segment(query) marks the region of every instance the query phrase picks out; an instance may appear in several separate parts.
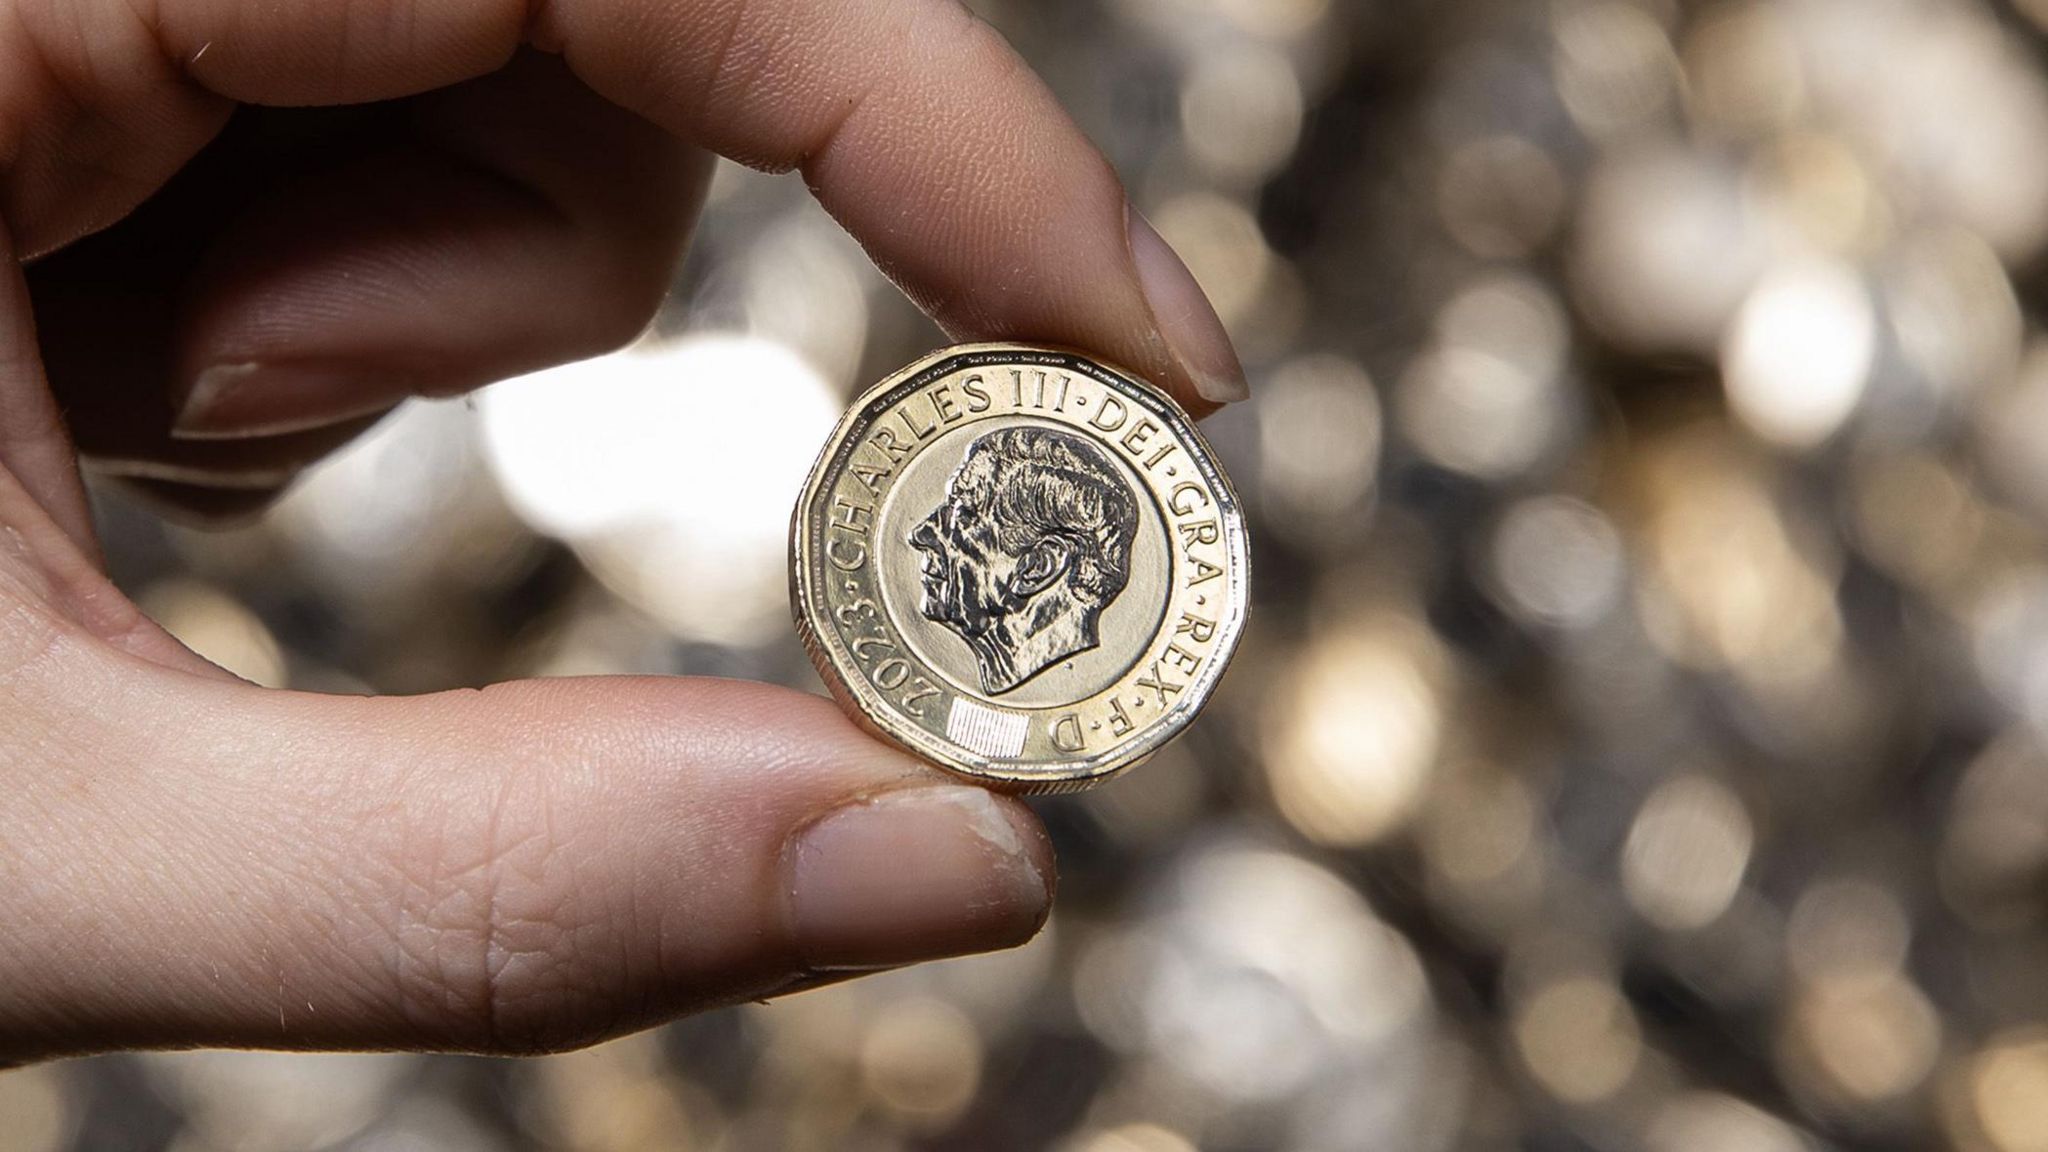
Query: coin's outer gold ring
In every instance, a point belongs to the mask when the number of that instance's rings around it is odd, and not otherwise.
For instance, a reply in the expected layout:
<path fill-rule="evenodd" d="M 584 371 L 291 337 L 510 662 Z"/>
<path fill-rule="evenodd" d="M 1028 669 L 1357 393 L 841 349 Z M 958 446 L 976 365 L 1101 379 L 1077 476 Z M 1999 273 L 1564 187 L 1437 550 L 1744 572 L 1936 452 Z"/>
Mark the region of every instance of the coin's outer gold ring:
<path fill-rule="evenodd" d="M 1098 784 L 1140 763 L 1185 728 L 1214 691 L 1241 636 L 1248 608 L 1248 536 L 1237 494 L 1193 422 L 1170 396 L 1137 376 L 1070 349 L 1025 344 L 975 344 L 942 349 L 896 372 L 862 394 L 850 407 L 815 462 L 793 512 L 791 528 L 791 606 L 798 632 L 824 683 L 845 711 L 866 729 L 943 768 L 1004 791 L 1035 795 L 1072 791 Z M 830 615 L 825 537 L 828 514 L 821 506 L 839 480 L 862 434 L 907 397 L 965 369 L 1025 367 L 1089 378 L 1160 425 L 1164 432 L 1184 447 L 1211 504 L 1223 579 L 1202 597 L 1212 630 L 1197 667 L 1172 695 L 1160 691 L 1159 704 L 1127 738 L 1101 752 L 1058 757 L 1004 758 L 983 754 L 906 716 L 862 671 L 863 665 Z M 1144 650 L 1171 636 L 1164 618 Z M 1144 674 L 1136 663 L 1121 674 L 1127 679 Z M 888 628 L 886 613 L 874 613 L 879 627 Z M 886 643 L 872 636 L 865 641 L 872 648 Z M 1169 574 L 1167 597 L 1175 596 Z M 1152 676 L 1164 681 L 1155 663 Z"/>

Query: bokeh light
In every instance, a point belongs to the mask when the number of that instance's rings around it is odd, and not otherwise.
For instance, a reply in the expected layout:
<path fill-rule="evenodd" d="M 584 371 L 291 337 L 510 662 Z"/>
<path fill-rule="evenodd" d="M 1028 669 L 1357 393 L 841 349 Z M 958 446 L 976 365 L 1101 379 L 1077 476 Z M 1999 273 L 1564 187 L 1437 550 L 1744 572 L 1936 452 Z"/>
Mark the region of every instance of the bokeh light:
<path fill-rule="evenodd" d="M 570 542 L 608 588 L 682 637 L 733 643 L 758 642 L 786 613 L 779 580 L 785 563 L 787 507 L 838 411 L 830 392 L 812 368 L 783 345 L 752 337 L 706 333 L 639 348 L 496 385 L 478 399 L 488 457 L 513 507 L 537 530 Z"/>
<path fill-rule="evenodd" d="M 17 1071 L 0 1077 L 0 1116 L 7 1117 L 6 1134 L 0 1138 L 11 1152 L 56 1152 L 71 1145 L 79 1126 L 74 1106 L 61 1074 L 53 1070 L 36 1068 Z"/>
<path fill-rule="evenodd" d="M 1371 380 L 1358 363 L 1328 354 L 1308 354 L 1280 365 L 1260 390 L 1256 403 L 1259 425 L 1259 493 L 1270 506 L 1270 518 L 1303 547 L 1339 551 L 1362 540 L 1369 525 L 1370 502 L 1377 483 L 1383 436 L 1381 411 Z"/>
<path fill-rule="evenodd" d="M 1409 620 L 1390 616 L 1330 636 L 1306 654 L 1288 678 L 1274 686 L 1269 705 L 1270 744 L 1265 758 L 1268 782 L 1278 811 L 1310 838 L 1323 843 L 1356 846 L 1376 840 L 1406 820 L 1422 798 L 1438 753 L 1442 721 L 1441 657 L 1428 635 Z"/>
<path fill-rule="evenodd" d="M 2048 1037 L 2038 1030 L 2019 1029 L 1995 1037 L 1990 1044 L 1971 1061 L 1968 1074 L 1969 1103 L 1982 1133 L 1995 1152 L 2040 1152 L 2048 1149 Z"/>
<path fill-rule="evenodd" d="M 1706 776 L 1681 776 L 1662 785 L 1648 799 L 1632 824 L 1623 852 L 1622 881 L 1630 901 L 1646 919 L 1670 931 L 1688 931 L 1705 927 L 1726 911 L 1737 892 L 1753 846 L 1754 830 L 1743 804 L 1728 789 Z"/>
<path fill-rule="evenodd" d="M 1592 977 L 1573 977 L 1542 986 L 1521 1008 L 1515 1017 L 1514 1036 L 1530 1075 L 1557 1098 L 1571 1104 L 1590 1104 L 1609 1098 L 1622 1088 L 1636 1067 L 1642 1052 L 1640 1027 L 1632 1009 L 1612 985 Z"/>
<path fill-rule="evenodd" d="M 864 1084 L 883 1106 L 917 1128 L 943 1129 L 948 1126 L 973 1099 L 981 1076 L 982 1044 L 970 1019 L 945 1001 L 912 999 L 892 1004 L 864 1039 L 860 1055 Z"/>
<path fill-rule="evenodd" d="M 1866 979 L 1858 975 L 1826 978 L 1807 987 L 1796 1003 L 1789 1042 L 1794 1062 L 1812 1061 L 1800 1070 L 1814 1079 L 1807 1087 L 1840 1107 L 1887 1102 L 1919 1087 L 1932 1068 L 1942 1042 L 1940 1019 L 1922 992 L 1902 976 L 1892 973 Z"/>
<path fill-rule="evenodd" d="M 1293 152 L 1301 129 L 1304 102 L 1299 79 L 1288 57 L 1276 50 L 1238 45 L 1206 55 L 1194 66 L 1181 96 L 1180 110 L 1187 146 L 1197 163 L 1222 183 L 1236 185 L 1257 181 L 1282 165 Z"/>
<path fill-rule="evenodd" d="M 288 677 L 282 649 L 258 616 L 229 594 L 194 581 L 181 580 L 160 583 L 145 590 L 137 603 L 171 635 L 198 654 L 245 679 L 267 687 L 285 687 Z"/>
<path fill-rule="evenodd" d="M 1566 397 L 1569 383 L 1564 377 L 1567 342 L 1565 318 L 1549 290 L 1527 277 L 1494 274 L 1464 285 L 1436 314 L 1436 344 L 1412 363 L 1397 392 L 1402 430 L 1424 455 L 1447 469 L 1491 480 L 1504 479 L 1532 467 L 1560 445 L 1575 415 Z"/>
<path fill-rule="evenodd" d="M 1645 145 L 1606 156 L 1589 176 L 1574 246 L 1573 285 L 1589 320 L 1618 344 L 1648 352 L 1680 351 L 1703 352 L 1715 346 L 1727 322 L 1766 263 L 1770 250 L 1765 227 L 1736 170 L 1720 159 L 1667 144 Z"/>
<path fill-rule="evenodd" d="M 1876 341 L 1875 315 L 1866 291 L 1849 270 L 1823 263 L 1801 263 L 1773 270 L 1760 282 L 1737 314 L 1722 355 L 1730 402 L 1737 416 L 1764 440 L 1792 448 L 1811 448 L 1839 428 L 1856 406 L 1870 374 Z"/>
<path fill-rule="evenodd" d="M 1627 570 L 1620 537 L 1608 520 L 1593 507 L 1563 496 L 1538 496 L 1519 502 L 1505 511 L 1492 540 L 1491 573 L 1505 608 L 1532 626 L 1588 627 L 1613 608 L 1625 590 Z"/>

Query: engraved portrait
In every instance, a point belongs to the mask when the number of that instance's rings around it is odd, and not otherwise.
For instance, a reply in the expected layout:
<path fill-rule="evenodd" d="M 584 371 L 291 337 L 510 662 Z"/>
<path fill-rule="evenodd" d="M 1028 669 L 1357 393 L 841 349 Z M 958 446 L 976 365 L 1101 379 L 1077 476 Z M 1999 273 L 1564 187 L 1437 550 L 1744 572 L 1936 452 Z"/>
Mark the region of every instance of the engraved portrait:
<path fill-rule="evenodd" d="M 992 695 L 1007 692 L 1067 657 L 1097 647 L 1099 617 L 1127 586 L 1139 518 L 1136 494 L 1104 451 L 1078 435 L 1043 427 L 1008 427 L 975 438 L 950 479 L 945 500 L 910 531 L 909 543 L 923 553 L 921 614 L 959 635 L 975 653 L 982 689 Z"/>

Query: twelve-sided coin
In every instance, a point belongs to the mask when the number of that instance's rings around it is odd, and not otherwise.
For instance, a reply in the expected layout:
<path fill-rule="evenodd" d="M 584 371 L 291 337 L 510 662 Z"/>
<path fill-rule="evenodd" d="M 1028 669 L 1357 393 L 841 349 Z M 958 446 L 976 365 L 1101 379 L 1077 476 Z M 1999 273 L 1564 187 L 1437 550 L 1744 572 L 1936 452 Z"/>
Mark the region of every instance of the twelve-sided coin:
<path fill-rule="evenodd" d="M 1070 351 L 1021 345 L 977 345 L 942 350 L 888 378 L 854 402 L 813 468 L 792 520 L 792 602 L 799 631 L 833 695 L 872 729 L 939 765 L 1008 791 L 1049 792 L 1086 787 L 1136 763 L 1181 731 L 1211 694 L 1239 639 L 1247 606 L 1247 538 L 1237 498 L 1205 442 L 1172 398 L 1136 377 Z"/>

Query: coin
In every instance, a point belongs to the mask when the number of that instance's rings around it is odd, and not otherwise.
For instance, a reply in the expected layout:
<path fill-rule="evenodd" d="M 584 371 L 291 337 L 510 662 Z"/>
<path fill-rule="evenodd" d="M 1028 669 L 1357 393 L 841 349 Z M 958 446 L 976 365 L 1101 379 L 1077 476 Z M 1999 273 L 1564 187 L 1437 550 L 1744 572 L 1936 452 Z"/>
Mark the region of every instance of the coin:
<path fill-rule="evenodd" d="M 1211 695 L 1239 640 L 1247 609 L 1247 534 L 1237 497 L 1206 443 L 1171 397 L 1133 375 L 1070 351 L 1025 345 L 969 345 L 939 351 L 887 378 L 855 401 L 822 451 L 799 498 L 792 525 L 792 606 L 800 634 L 833 696 L 867 727 L 939 766 L 1011 792 L 1058 792 L 1095 784 L 1141 761 L 1184 728 Z"/>

